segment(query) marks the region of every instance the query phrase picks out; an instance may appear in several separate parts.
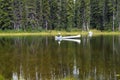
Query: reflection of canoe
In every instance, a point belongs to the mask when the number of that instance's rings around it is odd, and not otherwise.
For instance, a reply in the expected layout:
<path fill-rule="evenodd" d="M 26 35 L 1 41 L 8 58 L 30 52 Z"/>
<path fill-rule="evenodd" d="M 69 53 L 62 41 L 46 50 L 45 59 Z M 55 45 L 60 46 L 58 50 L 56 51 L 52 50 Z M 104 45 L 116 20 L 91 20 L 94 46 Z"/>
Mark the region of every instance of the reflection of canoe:
<path fill-rule="evenodd" d="M 58 36 L 60 37 L 56 36 L 55 35 L 55 40 L 57 40 L 68 39 L 79 38 L 80 36 L 81 35 L 77 35 L 75 36 L 64 36 L 66 37 Z"/>
<path fill-rule="evenodd" d="M 80 43 L 81 41 L 82 40 L 74 39 L 61 39 L 65 41 L 70 41 Z"/>
<path fill-rule="evenodd" d="M 61 42 L 62 41 L 67 41 L 76 42 L 80 44 L 81 42 L 81 40 L 77 39 L 59 39 L 57 40 L 59 45 Z"/>

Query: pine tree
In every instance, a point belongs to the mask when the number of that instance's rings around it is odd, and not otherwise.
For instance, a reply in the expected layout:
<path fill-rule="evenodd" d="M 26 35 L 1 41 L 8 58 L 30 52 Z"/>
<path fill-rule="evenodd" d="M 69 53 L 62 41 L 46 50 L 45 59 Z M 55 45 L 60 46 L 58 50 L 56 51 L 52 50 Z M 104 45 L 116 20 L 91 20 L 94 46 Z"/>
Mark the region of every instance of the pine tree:
<path fill-rule="evenodd" d="M 42 0 L 42 6 L 43 18 L 43 26 L 47 31 L 49 29 L 50 25 L 50 9 L 49 0 Z"/>
<path fill-rule="evenodd" d="M 50 29 L 65 29 L 70 31 L 73 28 L 81 28 L 81 29 L 86 31 L 90 29 L 88 28 L 93 28 L 102 30 L 106 29 L 106 30 L 110 29 L 114 31 L 116 28 L 116 24 L 119 25 L 119 28 L 118 28 L 120 31 L 120 2 L 117 0 L 0 0 L 0 29 L 11 29 L 18 30 L 22 29 L 25 30 L 32 29 L 30 30 L 37 29 L 41 30 L 42 28 L 47 30 Z"/>
<path fill-rule="evenodd" d="M 86 28 L 87 29 L 84 29 L 88 31 L 90 26 L 90 0 L 85 0 L 85 22 L 86 26 L 85 24 Z"/>
<path fill-rule="evenodd" d="M 112 17 L 113 17 L 112 20 L 113 21 L 112 28 L 113 32 L 115 28 L 115 12 L 116 14 L 115 5 L 115 0 L 113 0 L 111 1 L 113 9 L 112 7 L 113 14 Z"/>
<path fill-rule="evenodd" d="M 81 10 L 81 14 L 82 24 L 82 30 L 86 31 L 89 30 L 90 22 L 90 0 L 81 0 L 81 8 L 80 6 Z"/>
<path fill-rule="evenodd" d="M 50 17 L 51 21 L 52 29 L 59 29 L 60 27 L 60 16 L 61 4 L 61 0 L 51 0 L 50 3 Z"/>
<path fill-rule="evenodd" d="M 74 22 L 75 27 L 80 28 L 81 26 L 81 15 L 80 11 L 81 9 L 80 8 L 81 4 L 81 0 L 76 0 L 75 3 L 75 9 Z"/>
<path fill-rule="evenodd" d="M 106 6 L 105 10 L 105 14 L 106 24 L 105 25 L 106 29 L 112 29 L 112 25 L 113 17 L 113 9 L 112 2 L 109 0 L 105 0 L 105 5 L 106 3 L 105 8 Z"/>
<path fill-rule="evenodd" d="M 100 21 L 99 19 L 100 23 L 100 28 L 99 28 L 101 31 L 104 30 L 105 24 L 105 0 L 101 0 L 99 3 L 100 9 Z"/>
<path fill-rule="evenodd" d="M 22 4 L 21 6 L 22 2 L 22 1 L 17 0 L 13 0 L 13 14 L 14 18 L 13 16 L 14 20 L 14 28 L 15 30 L 19 30 L 21 26 L 21 22 L 22 14 Z"/>
<path fill-rule="evenodd" d="M 65 0 L 61 0 L 61 27 L 62 29 L 66 29 L 67 27 L 67 23 L 66 25 L 67 21 L 67 9 L 66 4 L 67 6 L 67 1 Z"/>
<path fill-rule="evenodd" d="M 58 22 L 58 26 L 57 27 L 60 31 L 61 25 L 62 27 L 61 22 L 61 7 L 62 3 L 61 5 L 61 0 L 57 0 L 58 4 L 57 2 L 58 7 L 57 14 Z"/>
<path fill-rule="evenodd" d="M 96 28 L 100 29 L 100 25 L 99 22 L 101 22 L 100 19 L 101 16 L 100 15 L 101 12 L 100 11 L 99 1 L 97 0 L 91 0 L 91 20 L 90 21 L 92 28 Z"/>
<path fill-rule="evenodd" d="M 11 29 L 13 25 L 13 21 L 11 20 L 13 20 L 12 9 L 13 11 L 12 6 L 12 2 L 13 4 L 12 0 L 0 0 L 0 29 L 4 30 L 5 29 Z"/>
<path fill-rule="evenodd" d="M 26 30 L 28 25 L 27 24 L 27 4 L 26 0 L 21 0 L 22 2 L 21 7 L 22 5 L 22 11 L 21 9 L 22 15 L 22 16 L 21 19 L 22 17 L 21 22 L 21 27 L 22 25 L 21 29 Z"/>
<path fill-rule="evenodd" d="M 119 25 L 118 29 L 120 32 L 120 1 L 117 0 L 117 17 L 118 25 Z"/>
<path fill-rule="evenodd" d="M 42 0 L 36 0 L 36 19 L 38 26 L 37 25 L 38 28 L 36 29 L 41 30 L 42 28 L 43 19 L 42 14 L 43 14 L 42 11 Z"/>
<path fill-rule="evenodd" d="M 74 25 L 73 21 L 74 23 L 74 1 L 72 0 L 67 0 L 67 7 L 66 5 L 67 9 L 67 29 L 71 29 Z"/>
<path fill-rule="evenodd" d="M 26 0 L 26 5 L 27 19 L 27 25 L 29 29 L 37 29 L 38 23 L 36 19 L 36 0 Z"/>

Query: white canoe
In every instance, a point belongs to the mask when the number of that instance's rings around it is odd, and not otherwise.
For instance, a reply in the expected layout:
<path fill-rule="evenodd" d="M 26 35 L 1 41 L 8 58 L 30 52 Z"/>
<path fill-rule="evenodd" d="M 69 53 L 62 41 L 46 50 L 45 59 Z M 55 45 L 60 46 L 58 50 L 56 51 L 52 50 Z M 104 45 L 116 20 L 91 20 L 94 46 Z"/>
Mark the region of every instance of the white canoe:
<path fill-rule="evenodd" d="M 75 35 L 77 36 L 64 36 L 66 37 L 58 36 L 60 37 L 56 36 L 55 35 L 55 40 L 59 40 L 66 39 L 72 39 L 82 37 L 79 35 Z"/>

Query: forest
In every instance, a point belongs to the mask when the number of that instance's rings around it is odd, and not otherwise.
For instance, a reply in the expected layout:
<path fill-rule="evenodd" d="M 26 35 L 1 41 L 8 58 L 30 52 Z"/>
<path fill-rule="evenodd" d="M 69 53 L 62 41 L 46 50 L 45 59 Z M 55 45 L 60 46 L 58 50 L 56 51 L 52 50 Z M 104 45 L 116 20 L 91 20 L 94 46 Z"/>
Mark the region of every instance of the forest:
<path fill-rule="evenodd" d="M 90 29 L 105 30 L 109 30 L 113 31 L 118 30 L 120 31 L 120 1 L 118 0 L 0 0 L 0 30 L 21 30 L 25 31 L 30 30 L 66 30 L 68 31 L 75 28 L 75 29 L 79 29 L 84 31 L 88 31 Z"/>

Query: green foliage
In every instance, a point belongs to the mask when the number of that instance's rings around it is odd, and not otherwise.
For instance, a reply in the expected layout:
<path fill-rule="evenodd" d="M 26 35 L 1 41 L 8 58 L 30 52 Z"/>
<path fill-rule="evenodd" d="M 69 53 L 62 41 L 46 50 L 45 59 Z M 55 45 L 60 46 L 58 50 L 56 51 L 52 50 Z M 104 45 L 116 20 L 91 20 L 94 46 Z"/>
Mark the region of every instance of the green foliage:
<path fill-rule="evenodd" d="M 0 80 L 5 80 L 3 76 L 1 74 L 0 76 Z"/>
<path fill-rule="evenodd" d="M 43 26 L 47 30 L 48 28 L 50 28 L 50 5 L 48 0 L 42 0 L 42 7 L 43 9 L 42 9 L 42 12 L 43 12 Z M 48 27 L 49 26 L 49 27 Z"/>
<path fill-rule="evenodd" d="M 103 7 L 100 7 L 104 5 L 100 5 L 99 7 L 99 1 L 95 2 L 97 1 L 93 0 L 91 2 L 91 23 L 90 21 L 92 28 L 98 28 L 99 25 L 100 27 L 100 22 L 102 24 L 101 20 L 102 22 L 101 18 L 102 20 L 102 11 L 101 10 L 103 9 L 99 9 Z"/>
<path fill-rule="evenodd" d="M 66 29 L 67 27 L 67 23 L 66 25 L 67 21 L 67 9 L 66 4 L 67 6 L 67 1 L 65 0 L 61 0 L 61 27 L 62 29 Z"/>
<path fill-rule="evenodd" d="M 75 10 L 74 21 L 74 25 L 75 27 L 80 28 L 81 24 L 81 11 L 80 13 L 81 8 L 80 5 L 81 7 L 81 2 L 80 1 L 82 0 L 76 0 L 75 5 Z"/>
<path fill-rule="evenodd" d="M 52 29 L 57 29 L 58 28 L 59 29 L 61 24 L 60 23 L 60 15 L 61 5 L 61 1 L 59 2 L 56 0 L 54 0 L 50 2 L 50 14 L 51 20 L 50 18 L 51 21 Z"/>
<path fill-rule="evenodd" d="M 78 28 L 84 30 L 89 30 L 89 28 L 93 28 L 102 30 L 105 29 L 112 29 L 115 25 L 115 29 L 119 27 L 120 29 L 120 2 L 117 0 L 0 0 L 0 29 L 4 30 L 5 29 L 11 29 L 18 30 L 18 31 L 22 29 L 23 30 L 27 30 L 31 29 L 32 30 L 36 29 L 41 30 L 43 29 L 48 30 L 53 30 L 55 29 L 60 30 L 65 29 L 68 31 L 69 31 L 73 28 Z M 112 18 L 115 17 L 114 19 Z"/>
<path fill-rule="evenodd" d="M 67 10 L 67 28 L 71 29 L 73 27 L 73 23 L 74 13 L 74 0 L 67 0 L 67 6 L 66 4 Z"/>
<path fill-rule="evenodd" d="M 12 11 L 11 13 L 12 10 L 12 6 L 11 8 L 12 2 L 12 0 L 6 0 L 8 1 L 0 0 L 0 28 L 3 29 L 7 28 L 11 28 L 12 24 Z"/>

